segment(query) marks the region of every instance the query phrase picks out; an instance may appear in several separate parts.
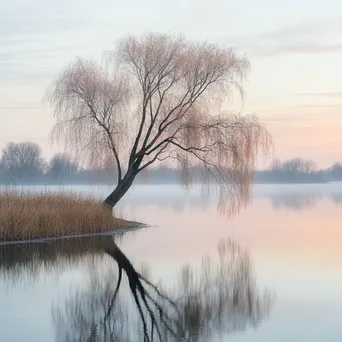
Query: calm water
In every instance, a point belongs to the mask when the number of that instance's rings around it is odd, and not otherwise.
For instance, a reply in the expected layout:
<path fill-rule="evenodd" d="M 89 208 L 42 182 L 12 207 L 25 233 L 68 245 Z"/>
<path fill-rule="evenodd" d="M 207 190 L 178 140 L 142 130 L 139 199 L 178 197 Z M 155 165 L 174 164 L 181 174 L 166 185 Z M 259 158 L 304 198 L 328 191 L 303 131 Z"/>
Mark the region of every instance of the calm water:
<path fill-rule="evenodd" d="M 117 245 L 138 272 L 160 288 L 160 296 L 147 282 L 141 284 L 151 297 L 149 303 L 164 341 L 173 341 L 169 335 L 164 335 L 168 329 L 190 335 L 193 341 L 342 341 L 342 184 L 319 184 L 315 185 L 256 185 L 253 204 L 232 220 L 217 214 L 215 198 L 202 199 L 198 191 L 185 194 L 175 186 L 136 186 L 120 205 L 119 214 L 128 218 L 152 224 L 152 227 L 110 239 L 102 237 L 0 249 L 0 341 L 12 342 L 67 341 L 144 341 L 143 322 L 139 314 L 124 271 L 117 296 L 118 273 L 117 261 L 108 254 Z M 73 190 L 91 194 L 96 197 L 105 195 L 109 190 L 102 187 L 74 187 Z M 142 313 L 149 331 L 151 319 L 146 307 L 142 307 Z M 177 311 L 168 300 L 176 301 Z M 159 307 L 164 314 L 159 317 Z"/>

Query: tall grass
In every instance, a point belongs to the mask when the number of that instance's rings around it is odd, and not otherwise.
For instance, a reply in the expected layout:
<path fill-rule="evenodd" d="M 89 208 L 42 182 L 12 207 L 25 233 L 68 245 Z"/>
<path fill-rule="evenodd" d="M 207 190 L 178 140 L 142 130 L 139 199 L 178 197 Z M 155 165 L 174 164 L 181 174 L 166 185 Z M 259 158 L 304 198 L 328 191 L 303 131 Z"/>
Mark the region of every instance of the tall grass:
<path fill-rule="evenodd" d="M 124 227 L 126 222 L 120 219 L 114 218 L 110 210 L 105 207 L 102 203 L 93 199 L 82 197 L 74 193 L 51 193 L 47 192 L 37 193 L 30 193 L 10 191 L 0 192 L 0 242 L 9 241 L 37 239 L 37 238 L 58 237 L 90 233 L 96 233 L 109 231 Z"/>

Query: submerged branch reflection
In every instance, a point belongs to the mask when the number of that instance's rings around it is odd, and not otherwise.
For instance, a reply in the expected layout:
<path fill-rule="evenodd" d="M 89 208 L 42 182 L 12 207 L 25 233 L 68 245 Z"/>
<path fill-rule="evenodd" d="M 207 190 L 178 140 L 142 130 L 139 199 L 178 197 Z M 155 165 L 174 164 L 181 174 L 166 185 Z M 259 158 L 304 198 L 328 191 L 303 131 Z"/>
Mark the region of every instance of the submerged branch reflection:
<path fill-rule="evenodd" d="M 76 290 L 62 305 L 56 304 L 53 309 L 53 318 L 56 328 L 58 341 L 96 341 L 207 341 L 217 334 L 221 335 L 238 330 L 244 330 L 251 326 L 256 326 L 268 316 L 272 297 L 269 291 L 261 292 L 257 289 L 249 254 L 236 243 L 229 239 L 220 241 L 217 258 L 204 257 L 199 268 L 186 264 L 178 270 L 177 280 L 173 285 L 160 281 L 157 287 L 149 278 L 150 269 L 146 265 L 139 274 L 130 261 L 114 243 L 110 247 L 108 242 L 104 251 L 117 263 L 112 263 L 105 271 L 90 267 L 89 278 L 85 286 Z"/>

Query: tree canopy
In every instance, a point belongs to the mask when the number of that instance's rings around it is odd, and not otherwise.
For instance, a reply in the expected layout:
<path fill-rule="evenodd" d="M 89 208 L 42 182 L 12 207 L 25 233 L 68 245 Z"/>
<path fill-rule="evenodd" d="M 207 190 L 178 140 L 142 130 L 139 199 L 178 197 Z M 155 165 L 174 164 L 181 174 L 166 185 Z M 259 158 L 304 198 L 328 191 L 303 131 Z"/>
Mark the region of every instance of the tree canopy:
<path fill-rule="evenodd" d="M 42 157 L 41 148 L 37 144 L 30 142 L 22 142 L 18 143 L 10 142 L 6 146 L 2 151 L 0 162 L 0 168 L 2 171 L 2 177 L 12 184 L 16 184 L 19 180 L 23 182 L 31 182 L 42 175 L 45 167 L 45 163 Z"/>
<path fill-rule="evenodd" d="M 53 108 L 56 124 L 52 133 L 53 138 L 64 143 L 73 154 L 91 163 L 100 164 L 111 157 L 118 171 L 116 187 L 104 202 L 113 207 L 129 189 L 138 173 L 158 162 L 168 163 L 180 169 L 180 182 L 187 187 L 193 183 L 192 167 L 201 166 L 201 182 L 207 191 L 214 185 L 218 186 L 221 207 L 230 211 L 249 202 L 252 175 L 258 153 L 267 153 L 271 145 L 271 137 L 255 115 L 245 116 L 225 109 L 226 101 L 234 90 L 243 95 L 243 83 L 249 71 L 248 58 L 238 56 L 232 49 L 205 42 L 194 42 L 172 35 L 151 33 L 139 37 L 129 36 L 120 40 L 112 51 L 107 52 L 102 63 L 89 60 L 77 59 L 60 74 L 48 92 L 48 99 Z"/>

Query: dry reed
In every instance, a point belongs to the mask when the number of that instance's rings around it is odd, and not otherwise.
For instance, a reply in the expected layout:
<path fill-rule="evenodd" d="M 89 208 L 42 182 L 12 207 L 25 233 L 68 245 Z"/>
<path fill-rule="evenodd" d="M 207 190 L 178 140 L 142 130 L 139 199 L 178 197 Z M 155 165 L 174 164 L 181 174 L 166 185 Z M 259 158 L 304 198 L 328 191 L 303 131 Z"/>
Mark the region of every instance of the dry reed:
<path fill-rule="evenodd" d="M 105 207 L 102 203 L 93 199 L 83 197 L 74 193 L 51 193 L 47 192 L 37 193 L 23 193 L 11 191 L 0 192 L 0 242 L 9 241 L 28 240 L 40 238 L 55 237 L 92 233 L 106 232 L 114 230 L 118 228 L 123 228 L 127 222 L 113 217 L 110 210 Z"/>

